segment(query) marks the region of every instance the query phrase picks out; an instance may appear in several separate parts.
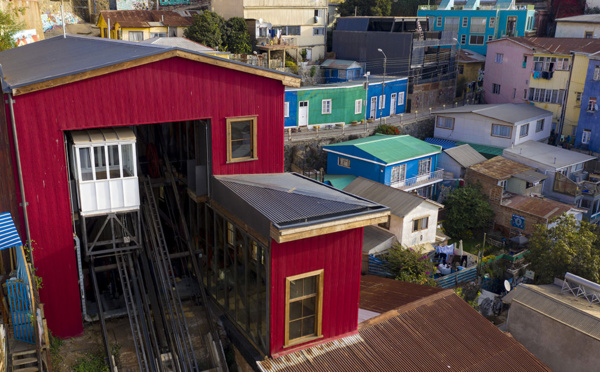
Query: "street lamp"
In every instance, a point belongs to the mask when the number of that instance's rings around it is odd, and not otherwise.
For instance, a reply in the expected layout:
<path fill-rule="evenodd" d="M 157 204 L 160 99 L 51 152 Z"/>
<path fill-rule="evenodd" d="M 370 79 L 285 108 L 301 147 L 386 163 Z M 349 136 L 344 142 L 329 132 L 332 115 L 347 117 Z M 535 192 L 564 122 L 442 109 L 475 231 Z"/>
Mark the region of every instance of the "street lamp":
<path fill-rule="evenodd" d="M 377 51 L 383 54 L 384 58 L 383 67 L 384 68 L 382 84 L 382 91 L 381 98 L 379 103 L 380 121 L 380 126 L 382 123 L 382 104 L 381 100 L 384 100 L 385 103 L 384 87 L 385 87 L 386 68 L 387 64 L 387 57 L 386 55 L 381 48 L 378 48 Z"/>

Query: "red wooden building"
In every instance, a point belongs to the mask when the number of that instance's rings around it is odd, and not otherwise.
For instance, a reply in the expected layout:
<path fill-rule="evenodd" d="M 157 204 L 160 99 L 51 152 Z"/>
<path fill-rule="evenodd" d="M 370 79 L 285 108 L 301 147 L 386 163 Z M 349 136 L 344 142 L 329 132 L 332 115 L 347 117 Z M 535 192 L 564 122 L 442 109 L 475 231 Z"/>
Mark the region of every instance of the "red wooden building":
<path fill-rule="evenodd" d="M 106 139 L 109 128 L 130 127 L 137 138 L 138 175 L 156 176 L 163 158 L 171 158 L 180 190 L 193 246 L 202 252 L 203 282 L 209 294 L 225 312 L 230 334 L 240 334 L 238 347 L 248 344 L 247 359 L 279 354 L 356 331 L 363 227 L 388 221 L 387 208 L 296 175 L 283 174 L 284 86 L 300 86 L 298 77 L 175 48 L 94 38 L 69 36 L 53 38 L 0 53 L 4 104 L 0 119 L 0 187 L 0 209 L 21 216 L 21 235 L 34 240 L 34 264 L 43 280 L 42 296 L 50 329 L 61 338 L 80 335 L 89 284 L 82 274 L 87 268 L 79 267 L 72 235 L 86 235 L 98 227 L 78 210 L 82 195 L 77 197 L 75 172 L 79 165 L 73 146 L 82 135 L 93 138 L 101 128 Z M 99 159 L 112 159 L 105 148 L 91 158 L 97 170 Z M 25 208 L 20 206 L 23 190 L 26 201 Z M 130 241 L 122 236 L 119 245 Z"/>

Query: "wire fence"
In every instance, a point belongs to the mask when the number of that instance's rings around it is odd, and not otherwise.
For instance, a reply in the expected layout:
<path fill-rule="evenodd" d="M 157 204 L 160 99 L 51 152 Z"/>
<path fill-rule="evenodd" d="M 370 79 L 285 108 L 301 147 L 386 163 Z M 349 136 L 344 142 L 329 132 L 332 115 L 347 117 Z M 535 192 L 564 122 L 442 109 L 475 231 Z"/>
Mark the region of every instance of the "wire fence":
<path fill-rule="evenodd" d="M 285 128 L 285 142 L 305 141 L 315 139 L 321 139 L 332 138 L 340 136 L 359 135 L 373 132 L 380 124 L 385 124 L 399 127 L 419 121 L 422 121 L 433 117 L 432 111 L 436 110 L 473 104 L 473 100 L 463 100 L 452 104 L 448 104 L 427 109 L 423 111 L 416 111 L 413 113 L 405 113 L 379 119 L 369 120 L 361 123 L 353 124 L 337 124 L 333 127 L 331 124 L 325 125 L 310 125 L 306 127 L 289 127 Z"/>

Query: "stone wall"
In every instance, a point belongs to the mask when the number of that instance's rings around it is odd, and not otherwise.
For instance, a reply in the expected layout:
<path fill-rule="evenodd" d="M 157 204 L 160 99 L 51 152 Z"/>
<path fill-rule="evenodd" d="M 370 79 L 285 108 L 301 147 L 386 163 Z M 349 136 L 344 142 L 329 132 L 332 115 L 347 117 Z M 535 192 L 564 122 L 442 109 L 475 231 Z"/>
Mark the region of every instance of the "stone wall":
<path fill-rule="evenodd" d="M 407 96 L 410 101 L 410 107 L 407 107 L 407 112 L 411 112 L 427 110 L 431 107 L 438 107 L 444 104 L 453 104 L 456 92 L 455 80 L 447 80 L 433 83 L 413 85 L 412 93 Z"/>

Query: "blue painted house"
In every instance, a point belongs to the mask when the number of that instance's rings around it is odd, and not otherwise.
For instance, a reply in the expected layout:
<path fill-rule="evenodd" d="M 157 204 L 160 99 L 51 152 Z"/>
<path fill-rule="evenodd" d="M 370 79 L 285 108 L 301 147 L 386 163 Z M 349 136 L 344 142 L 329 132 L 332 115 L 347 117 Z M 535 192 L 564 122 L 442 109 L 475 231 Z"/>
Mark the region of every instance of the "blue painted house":
<path fill-rule="evenodd" d="M 333 84 L 325 84 L 314 86 L 307 86 L 299 88 L 286 88 L 285 95 L 284 124 L 286 128 L 324 126 L 334 126 L 338 124 L 348 124 L 365 120 L 401 114 L 406 111 L 406 102 L 408 79 L 404 78 L 387 77 L 384 85 L 382 78 L 369 78 L 368 87 L 365 92 L 365 79 Z"/>
<path fill-rule="evenodd" d="M 326 59 L 320 66 L 324 74 L 326 84 L 358 80 L 363 78 L 363 69 L 361 65 L 355 61 L 334 59 Z"/>
<path fill-rule="evenodd" d="M 483 55 L 487 54 L 487 42 L 504 37 L 515 36 L 525 36 L 534 30 L 535 18 L 535 11 L 532 5 L 516 6 L 514 0 L 499 0 L 495 2 L 480 2 L 480 0 L 467 0 L 466 5 L 457 5 L 454 0 L 443 0 L 439 6 L 433 6 L 423 5 L 419 7 L 418 17 L 429 17 L 429 28 L 433 31 L 453 31 L 458 33 L 457 41 L 462 48 L 468 49 Z"/>
<path fill-rule="evenodd" d="M 327 153 L 327 175 L 350 175 L 363 177 L 386 185 L 408 191 L 412 191 L 424 197 L 432 198 L 436 192 L 436 184 L 443 180 L 443 170 L 437 168 L 438 158 L 442 150 L 440 146 L 430 144 L 408 135 L 385 135 L 377 134 L 373 136 L 325 146 L 323 148 Z"/>
<path fill-rule="evenodd" d="M 585 150 L 591 150 L 595 152 L 600 152 L 600 112 L 598 99 L 600 99 L 600 59 L 595 59 L 592 56 L 589 61 L 584 87 L 581 97 L 580 104 L 581 106 L 575 141 L 575 147 Z"/>

